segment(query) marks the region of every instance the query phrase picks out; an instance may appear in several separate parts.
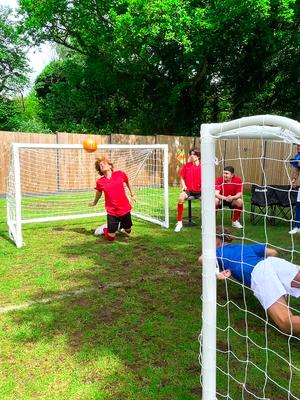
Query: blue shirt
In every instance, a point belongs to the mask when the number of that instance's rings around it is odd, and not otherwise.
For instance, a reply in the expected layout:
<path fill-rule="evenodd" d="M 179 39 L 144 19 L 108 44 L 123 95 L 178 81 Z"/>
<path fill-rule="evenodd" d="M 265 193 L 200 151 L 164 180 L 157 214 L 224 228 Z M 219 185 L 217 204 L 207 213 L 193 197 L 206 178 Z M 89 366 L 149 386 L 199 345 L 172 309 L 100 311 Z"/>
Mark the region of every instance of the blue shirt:
<path fill-rule="evenodd" d="M 241 244 L 225 244 L 225 245 L 218 247 L 216 251 L 218 265 L 221 270 L 230 270 L 232 275 L 235 279 L 249 287 L 251 287 L 251 275 L 252 271 L 256 264 L 264 259 L 265 255 L 266 245 L 264 244 L 245 245 Z"/>
<path fill-rule="evenodd" d="M 293 167 L 298 169 L 299 171 L 300 167 L 300 153 L 298 153 L 293 157 L 294 158 L 290 160 L 290 165 Z"/>

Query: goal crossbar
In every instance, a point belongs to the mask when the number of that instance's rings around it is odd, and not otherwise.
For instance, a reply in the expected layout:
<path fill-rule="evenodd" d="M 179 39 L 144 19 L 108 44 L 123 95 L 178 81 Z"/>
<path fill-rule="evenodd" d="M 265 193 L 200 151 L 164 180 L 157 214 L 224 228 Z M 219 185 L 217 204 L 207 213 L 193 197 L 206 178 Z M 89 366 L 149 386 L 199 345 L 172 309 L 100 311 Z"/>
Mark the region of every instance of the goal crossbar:
<path fill-rule="evenodd" d="M 143 220 L 165 227 L 169 227 L 168 193 L 168 145 L 164 144 L 147 145 L 109 144 L 101 144 L 94 153 L 86 153 L 81 144 L 12 143 L 11 147 L 7 194 L 7 222 L 11 239 L 15 242 L 17 247 L 23 247 L 22 224 L 57 221 L 103 216 L 106 215 L 102 199 L 96 213 L 88 208 L 88 203 L 92 200 L 96 181 L 99 177 L 94 168 L 95 159 L 104 156 L 110 159 L 115 170 L 122 170 L 128 175 L 129 180 L 137 195 L 137 203 L 133 205 L 132 215 Z"/>
<path fill-rule="evenodd" d="M 234 120 L 222 123 L 202 124 L 200 133 L 201 147 L 202 182 L 202 296 L 203 303 L 202 316 L 201 353 L 200 355 L 202 367 L 201 377 L 202 379 L 202 400 L 213 400 L 217 399 L 216 380 L 216 306 L 217 302 L 216 287 L 216 229 L 215 206 L 215 180 L 216 156 L 216 141 L 221 138 L 258 139 L 269 139 L 294 144 L 300 144 L 300 123 L 294 120 L 285 117 L 269 115 L 258 115 Z"/>

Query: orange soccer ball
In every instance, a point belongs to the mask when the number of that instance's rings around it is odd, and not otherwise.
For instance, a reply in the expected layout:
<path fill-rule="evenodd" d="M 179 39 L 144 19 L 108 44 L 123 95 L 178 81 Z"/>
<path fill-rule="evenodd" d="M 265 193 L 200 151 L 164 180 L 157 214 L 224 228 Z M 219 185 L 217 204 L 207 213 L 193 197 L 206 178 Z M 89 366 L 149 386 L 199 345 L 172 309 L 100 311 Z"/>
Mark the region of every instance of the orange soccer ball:
<path fill-rule="evenodd" d="M 88 139 L 84 139 L 83 144 L 83 146 L 84 150 L 90 153 L 91 153 L 97 150 L 97 144 L 95 140 L 90 138 L 86 138 Z"/>

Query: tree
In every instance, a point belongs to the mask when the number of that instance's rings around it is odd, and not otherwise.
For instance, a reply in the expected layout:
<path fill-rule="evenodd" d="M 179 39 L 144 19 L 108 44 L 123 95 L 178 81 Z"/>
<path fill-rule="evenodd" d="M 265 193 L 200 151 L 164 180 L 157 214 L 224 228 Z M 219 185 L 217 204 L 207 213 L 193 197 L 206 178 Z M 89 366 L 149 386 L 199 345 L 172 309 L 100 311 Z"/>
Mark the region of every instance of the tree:
<path fill-rule="evenodd" d="M 29 71 L 28 63 L 25 54 L 25 39 L 19 35 L 15 22 L 10 19 L 11 13 L 11 9 L 0 6 L 0 95 L 10 95 L 14 93 L 19 92 L 27 85 L 28 81 L 27 75 Z"/>
<path fill-rule="evenodd" d="M 247 113 L 258 108 L 265 112 L 280 111 L 280 107 L 300 93 L 298 88 L 286 91 L 282 101 L 276 101 L 275 96 L 281 97 L 280 82 L 290 85 L 291 81 L 286 75 L 292 72 L 285 61 L 287 47 L 291 49 L 296 61 L 299 50 L 299 3 L 294 0 L 247 0 L 240 2 L 233 0 L 219 0 L 208 2 L 196 0 L 80 0 L 57 0 L 48 1 L 20 0 L 24 30 L 31 35 L 35 43 L 48 39 L 66 47 L 78 55 L 73 66 L 79 78 L 77 64 L 83 66 L 81 89 L 73 91 L 82 94 L 83 85 L 86 89 L 84 98 L 90 111 L 89 121 L 98 126 L 114 121 L 111 126 L 128 127 L 133 123 L 143 132 L 176 133 L 198 134 L 200 122 L 218 120 Z M 299 80 L 299 69 L 294 66 L 294 79 Z M 288 112 L 295 118 L 296 107 Z M 71 93 L 71 79 L 67 80 Z M 276 63 L 284 70 L 277 70 Z"/>

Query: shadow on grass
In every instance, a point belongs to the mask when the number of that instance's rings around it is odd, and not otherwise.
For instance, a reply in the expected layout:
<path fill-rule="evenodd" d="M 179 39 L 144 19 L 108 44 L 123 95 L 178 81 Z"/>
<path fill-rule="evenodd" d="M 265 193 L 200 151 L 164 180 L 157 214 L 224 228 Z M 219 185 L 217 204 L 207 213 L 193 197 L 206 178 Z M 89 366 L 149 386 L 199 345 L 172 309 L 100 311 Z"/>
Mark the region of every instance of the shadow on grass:
<path fill-rule="evenodd" d="M 60 249 L 60 255 L 82 267 L 75 270 L 65 270 L 59 275 L 61 280 L 72 281 L 76 288 L 76 281 L 86 283 L 85 288 L 92 290 L 65 297 L 57 298 L 46 304 L 36 304 L 24 310 L 11 313 L 11 320 L 17 328 L 12 338 L 16 346 L 40 346 L 45 343 L 53 349 L 63 342 L 66 347 L 63 351 L 75 359 L 80 372 L 81 362 L 90 367 L 94 382 L 105 388 L 106 399 L 196 399 L 199 392 L 198 342 L 200 310 L 199 305 L 199 271 L 195 269 L 193 261 L 198 258 L 185 254 L 180 244 L 177 251 L 174 245 L 178 238 L 167 245 L 167 232 L 162 230 L 154 237 L 155 229 L 150 229 L 150 233 L 139 237 L 137 233 L 130 237 L 121 233 L 115 243 L 106 242 L 103 238 L 67 244 Z M 89 236 L 89 231 L 84 228 L 72 228 L 68 230 L 80 235 Z M 62 292 L 43 291 L 43 298 L 65 294 Z M 185 275 L 174 274 L 174 270 L 181 268 Z M 88 267 L 84 267 L 83 259 L 89 259 Z M 186 254 L 190 245 L 185 239 Z M 110 397 L 109 392 L 115 392 Z"/>

